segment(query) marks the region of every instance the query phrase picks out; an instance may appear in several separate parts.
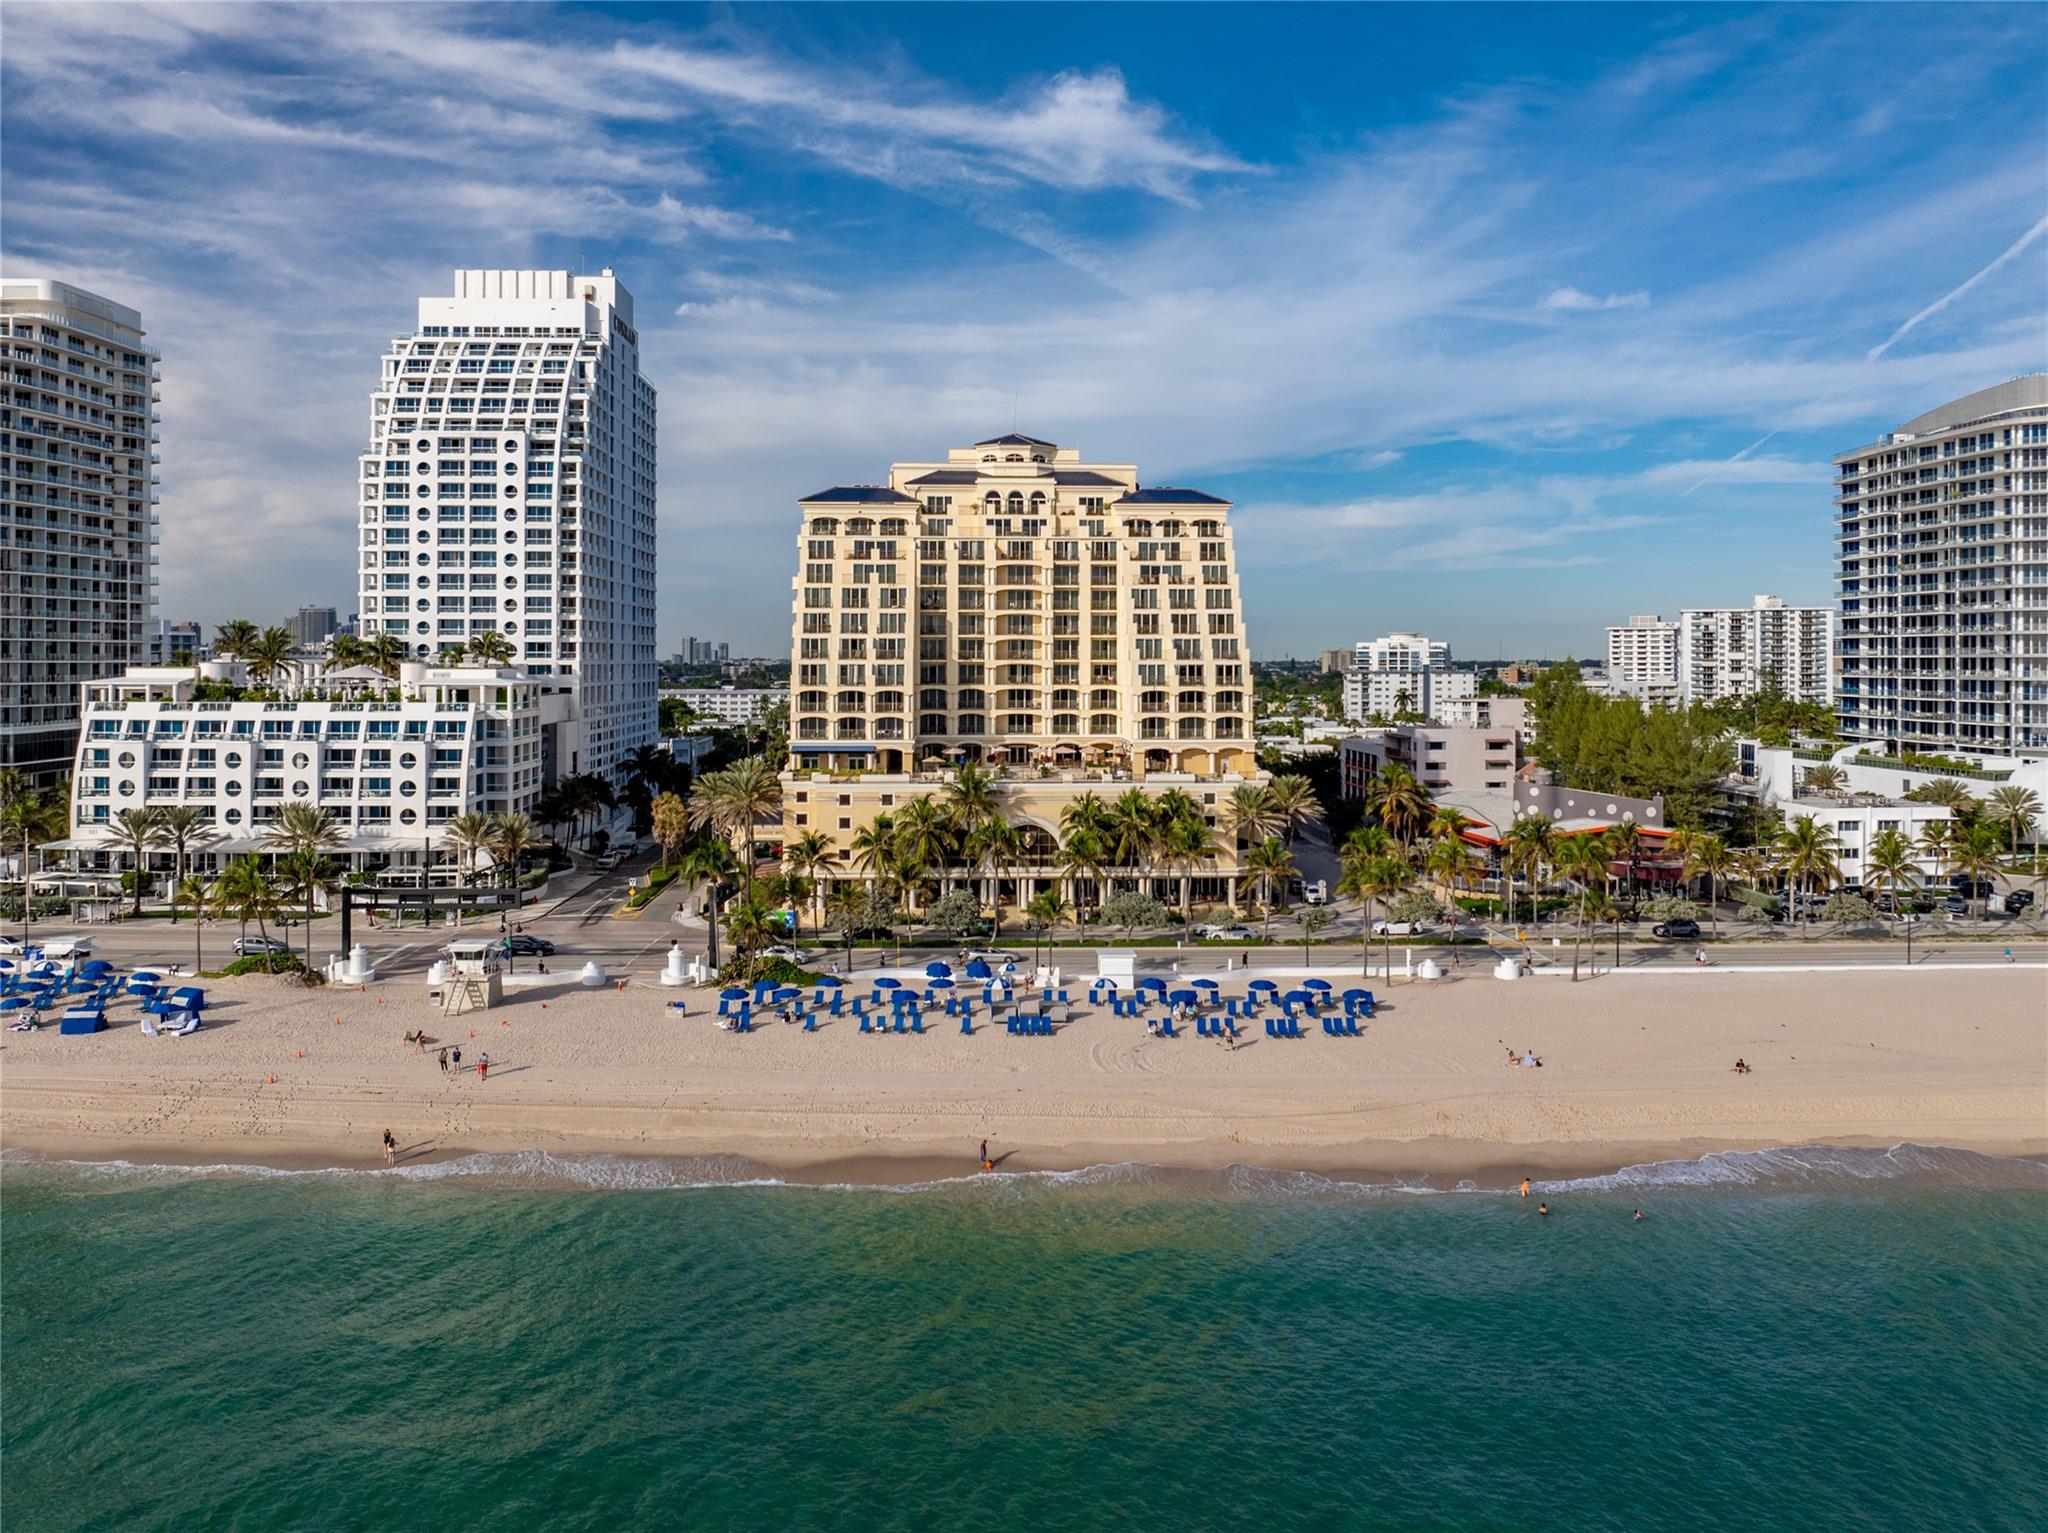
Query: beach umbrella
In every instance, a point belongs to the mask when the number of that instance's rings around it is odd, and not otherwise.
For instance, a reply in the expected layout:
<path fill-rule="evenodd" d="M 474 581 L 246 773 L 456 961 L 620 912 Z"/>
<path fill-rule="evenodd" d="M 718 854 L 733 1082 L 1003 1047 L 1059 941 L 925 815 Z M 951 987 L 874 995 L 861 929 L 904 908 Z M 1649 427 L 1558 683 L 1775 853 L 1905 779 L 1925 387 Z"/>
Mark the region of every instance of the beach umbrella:
<path fill-rule="evenodd" d="M 1167 988 L 1166 982 L 1163 977 L 1147 975 L 1136 980 L 1136 988 L 1155 990 L 1164 993 Z"/>
<path fill-rule="evenodd" d="M 1261 990 L 1274 991 L 1278 989 L 1277 983 L 1269 979 L 1261 978 L 1252 980 L 1247 989 L 1255 991 Z"/>
<path fill-rule="evenodd" d="M 927 964 L 925 971 L 928 978 L 938 979 L 950 977 L 953 971 L 950 965 L 942 961 L 935 960 Z"/>
<path fill-rule="evenodd" d="M 901 987 L 902 981 L 891 977 L 882 977 L 875 980 L 875 986 L 879 989 L 895 989 Z"/>
<path fill-rule="evenodd" d="M 932 979 L 928 987 L 931 990 L 942 990 L 954 988 L 955 982 L 949 978 L 940 977 Z"/>
<path fill-rule="evenodd" d="M 31 1004 L 28 999 L 17 996 L 0 997 L 0 1011 L 10 1012 L 29 1008 Z"/>
<path fill-rule="evenodd" d="M 1218 982 L 1212 978 L 1202 977 L 1190 981 L 1195 987 L 1214 990 L 1219 988 Z"/>
<path fill-rule="evenodd" d="M 1345 990 L 1342 997 L 1347 1002 L 1357 1000 L 1361 1001 L 1367 998 L 1370 992 L 1356 987 Z"/>
<path fill-rule="evenodd" d="M 1174 1004 L 1195 1004 L 1199 999 L 1198 993 L 1191 988 L 1172 992 L 1168 998 Z"/>
<path fill-rule="evenodd" d="M 826 975 L 816 977 L 814 983 L 819 987 L 840 987 L 845 983 L 840 977 Z"/>
<path fill-rule="evenodd" d="M 721 999 L 728 1000 L 743 1000 L 747 998 L 747 993 L 743 988 L 733 987 L 721 991 Z"/>
<path fill-rule="evenodd" d="M 986 962 L 976 958 L 968 964 L 966 971 L 968 978 L 985 980 L 989 978 L 991 973 L 990 969 Z"/>
<path fill-rule="evenodd" d="M 1296 990 L 1285 995 L 1283 999 L 1286 1004 L 1301 1004 L 1313 1006 L 1318 999 L 1314 992 L 1306 990 Z"/>
<path fill-rule="evenodd" d="M 131 981 L 154 982 L 161 980 L 161 974 L 155 971 L 137 970 L 131 973 L 129 977 Z"/>
<path fill-rule="evenodd" d="M 1331 983 L 1325 979 L 1319 978 L 1310 978 L 1302 981 L 1302 988 L 1308 990 L 1316 990 L 1327 991 L 1332 988 Z"/>

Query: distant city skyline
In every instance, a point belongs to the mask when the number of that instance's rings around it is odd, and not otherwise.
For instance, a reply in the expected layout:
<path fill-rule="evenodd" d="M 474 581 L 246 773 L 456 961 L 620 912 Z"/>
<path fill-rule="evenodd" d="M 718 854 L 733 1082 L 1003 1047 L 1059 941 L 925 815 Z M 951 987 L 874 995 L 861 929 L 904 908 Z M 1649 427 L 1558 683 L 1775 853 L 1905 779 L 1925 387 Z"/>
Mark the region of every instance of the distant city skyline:
<path fill-rule="evenodd" d="M 1231 500 L 1255 656 L 1311 658 L 1383 632 L 1426 631 L 1465 659 L 1595 656 L 1627 613 L 1741 605 L 1761 589 L 1800 605 L 1834 600 L 1831 458 L 1943 402 L 2048 365 L 2045 38 L 2030 8 L 1306 8 L 1252 26 L 1233 7 L 1060 9 L 1023 31 L 971 7 L 589 8 L 481 7 L 454 10 L 17 7 L 0 71 L 8 149 L 4 272 L 71 282 L 143 312 L 163 357 L 160 610 L 220 623 L 268 591 L 273 605 L 354 609 L 356 467 L 380 355 L 454 268 L 613 268 L 638 297 L 641 366 L 661 396 L 657 633 L 720 633 L 739 654 L 787 646 L 787 552 L 804 494 L 1002 430 L 1118 447 L 1157 483 L 1193 483 Z M 1900 59 L 1898 38 L 1920 27 L 1942 44 Z"/>

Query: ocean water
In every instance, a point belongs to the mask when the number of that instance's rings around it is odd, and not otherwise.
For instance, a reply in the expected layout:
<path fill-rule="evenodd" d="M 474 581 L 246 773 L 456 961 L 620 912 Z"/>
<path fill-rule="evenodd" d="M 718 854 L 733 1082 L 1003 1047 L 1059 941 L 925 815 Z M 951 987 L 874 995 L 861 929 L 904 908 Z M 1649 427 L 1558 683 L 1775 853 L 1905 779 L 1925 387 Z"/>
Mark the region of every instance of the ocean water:
<path fill-rule="evenodd" d="M 2035 1164 L 1904 1146 L 1891 1152 L 1793 1150 L 1726 1156 L 1541 1187 L 1550 1218 L 1508 1194 L 1373 1187 L 1248 1169 L 1202 1176 L 1129 1167 L 882 1190 L 759 1185 L 745 1166 L 491 1156 L 410 1173 L 289 1174 L 48 1165 L 13 1158 L 0 1168 L 0 1515 L 6 1529 L 562 1528 L 821 1529 L 2042 1529 L 2048 1514 L 2048 1173 Z"/>

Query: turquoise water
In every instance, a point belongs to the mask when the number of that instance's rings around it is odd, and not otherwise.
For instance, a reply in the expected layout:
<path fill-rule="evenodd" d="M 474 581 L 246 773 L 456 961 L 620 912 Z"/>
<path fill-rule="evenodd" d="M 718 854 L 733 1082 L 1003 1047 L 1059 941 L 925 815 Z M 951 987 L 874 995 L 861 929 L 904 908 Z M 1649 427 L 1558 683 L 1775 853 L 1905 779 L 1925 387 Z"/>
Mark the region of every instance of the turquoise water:
<path fill-rule="evenodd" d="M 0 1183 L 0 1364 L 5 1376 L 0 1518 L 7 1529 L 332 1528 L 1177 1529 L 2014 1529 L 2048 1526 L 2042 1431 L 2048 1356 L 2048 1174 L 2031 1164 L 1906 1149 L 1764 1152 L 1544 1188 L 1553 1216 L 1491 1192 L 1415 1193 L 1249 1170 L 1204 1177 L 1131 1168 L 902 1190 L 663 1186 L 735 1169 L 509 1156 L 423 1174 L 210 1174 L 8 1163 Z"/>

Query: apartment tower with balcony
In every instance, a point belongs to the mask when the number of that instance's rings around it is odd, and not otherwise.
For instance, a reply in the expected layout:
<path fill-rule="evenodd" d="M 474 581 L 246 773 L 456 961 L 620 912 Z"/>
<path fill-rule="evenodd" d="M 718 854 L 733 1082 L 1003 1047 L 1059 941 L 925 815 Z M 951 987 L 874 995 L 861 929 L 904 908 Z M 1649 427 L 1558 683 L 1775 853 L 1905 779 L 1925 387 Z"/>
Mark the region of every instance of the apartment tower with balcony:
<path fill-rule="evenodd" d="M 1833 655 L 1834 609 L 1822 606 L 1789 606 L 1776 596 L 1757 595 L 1748 607 L 1683 609 L 1678 631 L 1677 676 L 1682 700 L 1701 703 L 1774 691 L 1793 701 L 1830 704 L 1834 696 Z"/>
<path fill-rule="evenodd" d="M 158 355 L 144 344 L 142 318 L 137 311 L 59 280 L 0 280 L 0 335 L 6 350 L 6 393 L 0 404 L 0 767 L 18 769 L 38 784 L 52 783 L 70 770 L 78 742 L 81 686 L 142 659 L 156 604 Z"/>
<path fill-rule="evenodd" d="M 1897 751 L 2026 756 L 2048 755 L 2048 374 L 2036 373 L 1981 390 L 1914 418 L 1872 444 L 1835 456 L 1839 595 L 1839 715 L 1843 739 Z"/>
<path fill-rule="evenodd" d="M 950 768 L 974 760 L 999 773 L 1005 813 L 1023 832 L 1027 862 L 998 881 L 1005 902 L 1052 886 L 1051 853 L 1064 808 L 1083 794 L 1186 792 L 1214 822 L 1219 796 L 1262 777 L 1255 759 L 1249 653 L 1226 500 L 1195 489 L 1142 485 L 1134 465 L 1083 461 L 1076 449 L 1013 433 L 950 451 L 944 460 L 895 463 L 885 484 L 839 486 L 802 499 L 793 600 L 790 759 L 784 794 L 784 836 L 823 832 L 848 863 L 852 837 L 879 814 L 941 790 Z M 1205 874 L 1213 885 L 1233 867 L 1228 854 Z"/>
<path fill-rule="evenodd" d="M 655 650 L 656 400 L 640 372 L 632 295 L 608 269 L 595 276 L 532 270 L 457 270 L 452 295 L 420 298 L 416 331 L 391 342 L 374 398 L 369 449 L 360 460 L 359 632 L 366 641 L 395 635 L 414 658 L 429 659 L 496 632 L 510 645 L 513 664 L 571 696 L 570 720 L 547 733 L 547 780 L 581 771 L 616 777 L 624 757 L 656 739 L 658 670 Z"/>

